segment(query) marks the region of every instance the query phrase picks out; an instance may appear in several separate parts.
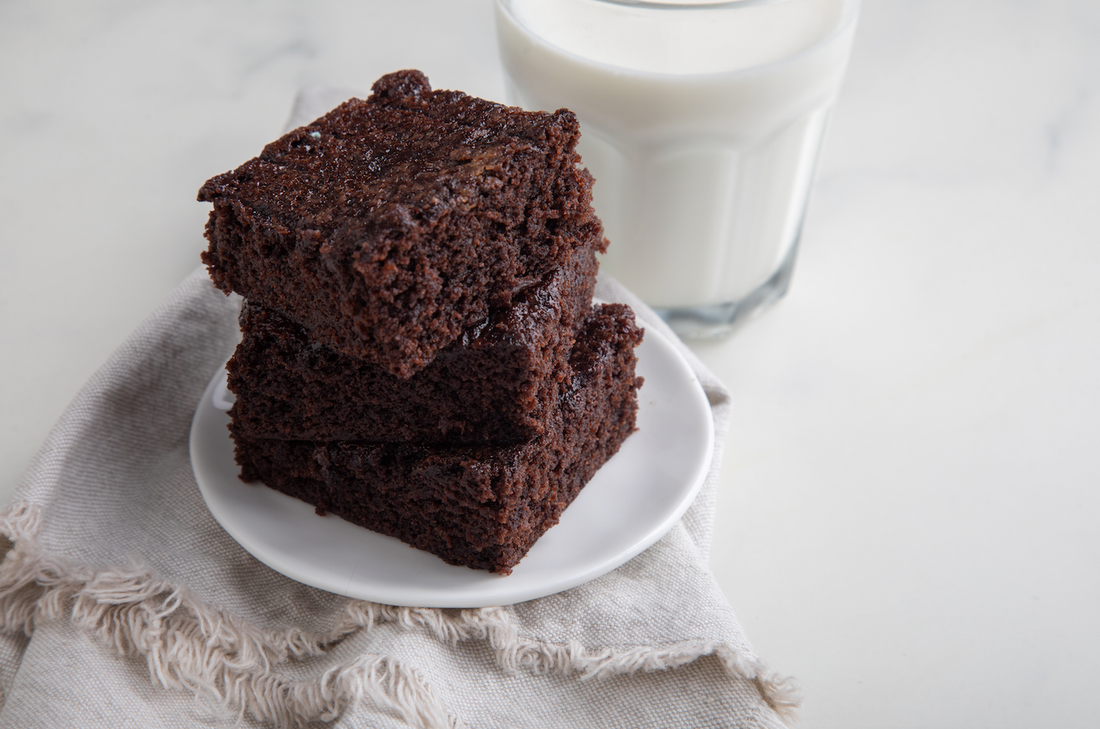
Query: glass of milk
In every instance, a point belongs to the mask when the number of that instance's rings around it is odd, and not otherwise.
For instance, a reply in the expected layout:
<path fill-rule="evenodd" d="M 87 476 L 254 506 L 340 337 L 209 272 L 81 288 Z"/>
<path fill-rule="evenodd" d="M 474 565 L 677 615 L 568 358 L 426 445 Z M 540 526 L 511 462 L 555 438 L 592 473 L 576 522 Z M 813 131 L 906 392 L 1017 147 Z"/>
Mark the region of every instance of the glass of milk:
<path fill-rule="evenodd" d="M 800 233 L 830 107 L 842 81 L 856 25 L 859 0 L 737 0 L 720 2 L 663 0 L 496 0 L 497 31 L 509 102 L 528 109 L 570 108 L 582 122 L 582 159 L 596 179 L 594 202 L 611 244 L 602 266 L 662 314 L 682 336 L 720 336 L 786 293 L 793 269 Z"/>

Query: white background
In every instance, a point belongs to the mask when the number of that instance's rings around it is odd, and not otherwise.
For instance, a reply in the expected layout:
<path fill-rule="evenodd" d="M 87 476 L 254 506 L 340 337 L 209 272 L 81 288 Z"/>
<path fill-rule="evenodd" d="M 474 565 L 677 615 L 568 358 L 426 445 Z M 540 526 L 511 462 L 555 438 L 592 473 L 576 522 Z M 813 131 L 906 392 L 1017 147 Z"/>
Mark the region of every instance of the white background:
<path fill-rule="evenodd" d="M 805 692 L 802 727 L 1094 727 L 1100 725 L 1100 628 L 1100 416 L 1100 5 L 1090 0 L 866 1 L 847 82 L 832 123 L 790 296 L 731 340 L 694 347 L 734 391 L 735 410 L 727 447 L 712 567 L 759 654 L 778 671 L 799 677 Z M 437 86 L 502 99 L 489 0 L 382 2 L 190 2 L 103 0 L 80 2 L 0 2 L 0 492 L 6 500 L 63 407 L 124 337 L 198 262 L 207 207 L 193 200 L 201 182 L 246 160 L 280 132 L 297 88 L 316 83 L 364 90 L 383 72 L 421 67 Z"/>

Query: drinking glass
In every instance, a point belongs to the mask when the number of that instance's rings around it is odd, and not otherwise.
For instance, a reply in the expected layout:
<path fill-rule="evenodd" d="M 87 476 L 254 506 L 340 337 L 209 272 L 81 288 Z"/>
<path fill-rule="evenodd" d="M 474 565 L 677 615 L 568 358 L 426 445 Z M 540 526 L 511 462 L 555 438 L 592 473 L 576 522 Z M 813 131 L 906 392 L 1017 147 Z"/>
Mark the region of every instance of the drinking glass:
<path fill-rule="evenodd" d="M 611 245 L 601 265 L 661 314 L 683 336 L 724 335 L 787 292 L 829 111 L 844 76 L 858 15 L 858 0 L 737 0 L 720 2 L 659 0 L 496 0 L 497 32 L 509 103 L 530 109 L 571 108 L 581 121 L 580 154 L 595 178 L 594 203 Z"/>

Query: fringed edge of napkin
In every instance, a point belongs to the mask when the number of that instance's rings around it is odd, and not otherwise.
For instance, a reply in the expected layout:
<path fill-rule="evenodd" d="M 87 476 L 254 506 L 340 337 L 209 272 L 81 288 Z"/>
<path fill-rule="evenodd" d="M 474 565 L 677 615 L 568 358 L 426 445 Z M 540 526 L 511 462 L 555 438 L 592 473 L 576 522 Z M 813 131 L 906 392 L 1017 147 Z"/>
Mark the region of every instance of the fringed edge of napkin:
<path fill-rule="evenodd" d="M 0 617 L 3 631 L 31 636 L 39 619 L 69 619 L 74 626 L 122 655 L 144 657 L 152 680 L 166 688 L 184 690 L 215 701 L 228 710 L 282 727 L 301 726 L 316 721 L 332 721 L 365 699 L 418 727 L 459 729 L 465 725 L 448 711 L 419 671 L 391 657 L 369 654 L 310 679 L 296 680 L 275 672 L 275 666 L 322 654 L 350 634 L 389 622 L 410 630 L 425 629 L 442 641 L 487 640 L 503 670 L 576 675 L 583 681 L 618 675 L 678 668 L 706 655 L 716 655 L 731 676 L 755 682 L 765 702 L 785 721 L 790 721 L 799 702 L 797 687 L 727 642 L 689 641 L 666 645 L 594 650 L 575 642 L 556 644 L 521 638 L 510 610 L 503 607 L 457 610 L 396 607 L 361 601 L 350 603 L 335 627 L 325 635 L 296 630 L 265 630 L 194 597 L 186 590 L 165 581 L 137 563 L 109 569 L 92 569 L 63 556 L 46 553 L 35 540 L 41 515 L 34 505 L 19 501 L 0 512 L 0 532 L 8 543 L 0 546 Z"/>

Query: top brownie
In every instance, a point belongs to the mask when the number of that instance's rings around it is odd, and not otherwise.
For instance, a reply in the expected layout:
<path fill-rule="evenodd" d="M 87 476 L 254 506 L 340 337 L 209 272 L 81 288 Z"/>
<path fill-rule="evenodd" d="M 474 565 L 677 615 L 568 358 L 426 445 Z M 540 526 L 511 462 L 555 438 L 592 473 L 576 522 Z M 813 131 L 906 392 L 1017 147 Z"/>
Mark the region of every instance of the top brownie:
<path fill-rule="evenodd" d="M 591 176 L 577 164 L 578 123 L 571 111 L 527 112 L 451 91 L 434 91 L 419 71 L 400 71 L 377 80 L 370 98 L 349 100 L 326 115 L 266 146 L 260 156 L 203 184 L 198 200 L 214 203 L 206 231 L 209 247 L 202 257 L 216 285 L 281 312 L 306 328 L 317 341 L 382 366 L 398 377 L 410 377 L 467 328 L 566 261 L 577 247 L 604 246 L 602 228 L 591 207 Z"/>

